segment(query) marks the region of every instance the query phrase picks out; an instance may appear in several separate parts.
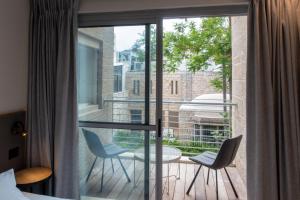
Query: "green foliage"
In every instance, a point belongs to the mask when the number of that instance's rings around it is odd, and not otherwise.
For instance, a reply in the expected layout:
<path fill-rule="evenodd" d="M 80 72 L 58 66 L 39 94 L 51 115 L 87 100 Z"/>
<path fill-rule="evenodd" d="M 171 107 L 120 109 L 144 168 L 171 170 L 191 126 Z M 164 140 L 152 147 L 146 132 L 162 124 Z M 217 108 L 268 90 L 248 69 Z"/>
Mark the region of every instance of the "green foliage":
<path fill-rule="evenodd" d="M 133 150 L 142 147 L 144 144 L 144 137 L 140 132 L 136 131 L 116 131 L 118 132 L 114 133 L 113 138 L 114 143 L 118 144 L 118 145 L 123 147 L 126 148 Z"/>
<path fill-rule="evenodd" d="M 163 141 L 163 145 L 165 145 L 178 148 L 180 150 L 181 150 L 183 156 L 187 156 L 196 155 L 208 150 L 210 151 L 217 152 L 219 149 L 219 145 L 214 143 L 208 143 L 196 141 L 192 141 L 188 142 L 184 141 L 180 141 L 176 139 L 174 140 L 168 140 L 164 139 Z"/>
<path fill-rule="evenodd" d="M 189 156 L 198 154 L 208 150 L 211 151 L 217 152 L 218 151 L 220 146 L 216 143 L 211 143 L 196 141 L 180 141 L 176 139 L 172 140 L 167 139 L 163 139 L 163 145 L 172 146 L 170 147 L 175 147 L 182 151 L 182 155 L 185 156 Z M 144 135 L 139 132 L 131 131 L 117 131 L 113 136 L 113 142 L 118 145 L 128 149 L 134 152 L 135 150 L 144 146 Z M 150 141 L 151 144 L 155 144 L 155 140 L 153 137 Z"/>
<path fill-rule="evenodd" d="M 211 17 L 209 18 L 201 18 L 198 24 L 192 21 L 188 22 L 176 23 L 174 27 L 176 31 L 164 33 L 164 49 L 165 63 L 164 67 L 166 71 L 175 72 L 182 63 L 186 63 L 189 71 L 194 72 L 207 70 L 210 66 L 216 66 L 217 76 L 211 83 L 217 90 L 222 91 L 223 89 L 223 74 L 227 82 L 230 80 L 231 72 L 231 36 L 230 19 L 227 17 Z M 226 88 L 228 88 L 230 84 L 226 83 Z"/>
<path fill-rule="evenodd" d="M 164 69 L 169 72 L 175 72 L 182 63 L 186 63 L 189 71 L 194 72 L 207 70 L 210 66 L 216 66 L 217 77 L 209 82 L 214 86 L 217 91 L 223 91 L 224 87 L 229 88 L 229 81 L 231 78 L 231 35 L 230 18 L 226 17 L 211 17 L 207 18 L 200 18 L 198 25 L 194 21 L 190 21 L 174 24 L 174 32 L 164 32 L 164 45 L 163 50 L 165 59 L 164 60 Z M 145 32 L 139 36 L 141 36 L 132 47 L 132 51 L 136 54 L 139 62 L 143 62 L 145 59 Z M 150 33 L 150 43 L 151 61 L 156 60 L 156 30 L 155 26 L 151 26 Z M 226 80 L 226 85 L 222 82 L 224 77 Z"/>

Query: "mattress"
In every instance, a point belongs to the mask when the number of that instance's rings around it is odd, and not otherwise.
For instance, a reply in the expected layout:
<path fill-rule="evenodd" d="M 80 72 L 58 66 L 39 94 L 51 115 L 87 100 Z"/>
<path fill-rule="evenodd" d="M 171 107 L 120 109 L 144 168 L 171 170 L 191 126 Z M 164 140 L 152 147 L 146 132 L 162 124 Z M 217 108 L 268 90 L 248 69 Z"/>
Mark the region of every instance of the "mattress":
<path fill-rule="evenodd" d="M 65 199 L 53 197 L 43 195 L 39 195 L 25 192 L 23 192 L 24 196 L 31 200 L 68 200 L 66 199 Z"/>

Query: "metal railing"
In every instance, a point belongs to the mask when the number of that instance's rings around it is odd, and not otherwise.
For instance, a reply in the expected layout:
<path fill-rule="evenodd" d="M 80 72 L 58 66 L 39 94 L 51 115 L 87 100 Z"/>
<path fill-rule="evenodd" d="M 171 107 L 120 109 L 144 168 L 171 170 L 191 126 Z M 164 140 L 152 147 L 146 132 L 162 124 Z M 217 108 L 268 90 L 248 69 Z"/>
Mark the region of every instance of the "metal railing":
<path fill-rule="evenodd" d="M 169 100 L 163 101 L 163 145 L 175 147 L 181 150 L 183 155 L 188 156 L 195 155 L 207 150 L 212 151 L 218 151 L 223 141 L 231 137 L 232 133 L 231 122 L 231 111 L 235 104 L 228 102 L 217 102 L 213 99 L 211 100 L 205 100 L 205 102 L 176 101 Z M 111 99 L 109 100 L 104 100 L 104 107 L 111 109 L 111 119 L 115 122 L 128 122 L 143 123 L 144 100 L 134 99 L 129 100 L 125 99 Z M 144 142 L 144 135 L 142 132 L 126 130 L 115 130 L 112 137 L 112 141 L 133 151 L 138 148 L 143 146 Z M 155 110 L 150 110 L 150 118 L 154 124 L 155 122 Z M 141 115 L 133 114 L 130 113 L 131 110 L 142 110 Z M 151 133 L 151 143 L 155 144 L 155 133 Z M 151 106 L 155 103 L 154 99 L 150 101 Z"/>

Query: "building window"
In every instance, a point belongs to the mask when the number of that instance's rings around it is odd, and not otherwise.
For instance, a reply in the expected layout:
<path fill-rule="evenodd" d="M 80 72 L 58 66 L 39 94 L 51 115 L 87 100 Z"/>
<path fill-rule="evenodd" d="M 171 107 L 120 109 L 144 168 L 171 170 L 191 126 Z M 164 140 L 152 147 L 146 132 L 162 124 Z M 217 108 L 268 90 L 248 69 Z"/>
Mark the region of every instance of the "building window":
<path fill-rule="evenodd" d="M 171 94 L 176 94 L 177 96 L 178 92 L 178 81 L 174 81 L 172 80 L 170 84 L 171 88 Z"/>
<path fill-rule="evenodd" d="M 133 94 L 138 95 L 140 95 L 140 80 L 134 80 L 133 83 Z"/>
<path fill-rule="evenodd" d="M 144 67 L 144 62 L 140 62 L 134 61 L 131 65 L 131 71 L 136 71 L 137 72 L 144 71 L 145 65 Z"/>
<path fill-rule="evenodd" d="M 131 117 L 131 123 L 142 123 L 142 111 L 140 110 L 132 110 L 130 111 Z"/>
<path fill-rule="evenodd" d="M 98 104 L 100 109 L 102 106 L 102 92 L 101 88 L 102 82 L 102 53 L 103 49 L 101 40 L 94 44 L 100 46 L 96 48 L 80 42 L 78 43 L 77 54 L 77 77 L 78 83 L 77 81 L 78 87 L 78 103 L 84 103 L 96 105 Z M 83 36 L 83 35 L 79 33 L 79 42 Z"/>
<path fill-rule="evenodd" d="M 222 136 L 222 137 L 226 136 L 224 128 L 224 126 L 220 125 L 208 125 L 194 124 L 194 139 L 195 141 L 210 142 L 214 142 L 216 141 L 218 136 Z"/>
<path fill-rule="evenodd" d="M 150 81 L 150 94 L 154 93 L 153 92 L 153 83 L 151 79 Z"/>
<path fill-rule="evenodd" d="M 177 111 L 170 111 L 168 112 L 169 116 L 169 127 L 172 128 L 178 128 L 179 126 L 179 112 Z"/>
<path fill-rule="evenodd" d="M 114 92 L 121 92 L 122 90 L 122 65 L 117 65 L 119 66 L 114 66 Z"/>

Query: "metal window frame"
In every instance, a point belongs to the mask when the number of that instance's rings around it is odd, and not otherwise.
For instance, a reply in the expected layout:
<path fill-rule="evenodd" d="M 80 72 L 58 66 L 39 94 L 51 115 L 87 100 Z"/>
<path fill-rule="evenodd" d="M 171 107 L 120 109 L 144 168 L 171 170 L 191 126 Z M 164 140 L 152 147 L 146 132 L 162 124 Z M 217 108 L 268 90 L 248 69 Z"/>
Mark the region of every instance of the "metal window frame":
<path fill-rule="evenodd" d="M 150 180 L 149 182 L 150 170 L 150 158 L 149 153 L 150 153 L 149 149 L 150 143 L 150 131 L 157 131 L 156 126 L 154 125 L 150 125 L 150 67 L 150 24 L 149 23 L 145 24 L 133 24 L 136 25 L 141 25 L 145 26 L 146 35 L 145 54 L 145 98 L 145 113 L 144 111 L 145 123 L 126 123 L 108 122 L 86 121 L 79 121 L 79 127 L 99 128 L 108 129 L 116 129 L 135 130 L 144 131 L 145 139 L 144 145 L 145 149 L 145 164 L 144 177 L 145 175 L 144 184 L 144 198 L 149 199 L 150 194 L 149 190 Z M 134 87 L 133 88 L 133 94 L 140 96 L 140 80 L 134 80 L 133 83 Z M 106 27 L 99 23 L 96 27 Z M 80 26 L 79 24 L 79 28 L 90 27 L 88 26 Z M 116 26 L 113 22 L 111 26 Z"/>
<path fill-rule="evenodd" d="M 156 24 L 158 18 L 159 19 L 167 18 L 190 17 L 229 16 L 234 16 L 247 15 L 248 9 L 248 4 L 239 4 L 233 5 L 227 4 L 229 5 L 215 6 L 204 6 L 183 8 L 163 9 L 140 10 L 138 11 L 113 12 L 93 13 L 80 13 L 78 16 L 78 23 L 79 27 L 96 27 L 100 25 L 103 26 L 113 26 L 135 25 Z"/>
<path fill-rule="evenodd" d="M 156 125 L 150 125 L 149 112 L 150 104 L 149 100 L 150 90 L 149 92 L 150 81 L 146 81 L 145 88 L 145 123 L 143 124 L 120 123 L 106 122 L 90 122 L 80 121 L 79 126 L 86 126 L 96 128 L 110 128 L 117 129 L 140 130 L 145 131 L 145 160 L 149 159 L 149 131 L 156 131 L 156 191 L 155 196 L 157 200 L 162 200 L 162 116 L 162 95 L 163 55 L 162 49 L 163 47 L 163 19 L 168 18 L 206 17 L 221 16 L 240 16 L 247 15 L 248 9 L 248 4 L 240 4 L 238 5 L 210 6 L 204 7 L 181 8 L 169 9 L 144 10 L 140 11 L 117 12 L 97 13 L 83 13 L 78 15 L 78 25 L 80 28 L 91 27 L 127 26 L 134 25 L 144 25 L 146 28 L 146 46 L 145 54 L 149 54 L 150 49 L 148 45 L 150 41 L 150 24 L 156 24 L 156 60 L 157 64 L 156 71 Z M 149 161 L 147 166 L 145 164 L 145 192 L 144 198 L 149 200 Z M 145 80 L 150 80 L 150 59 L 145 56 Z"/>

